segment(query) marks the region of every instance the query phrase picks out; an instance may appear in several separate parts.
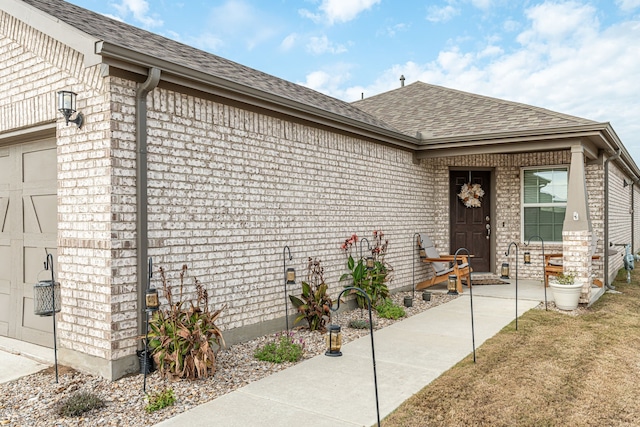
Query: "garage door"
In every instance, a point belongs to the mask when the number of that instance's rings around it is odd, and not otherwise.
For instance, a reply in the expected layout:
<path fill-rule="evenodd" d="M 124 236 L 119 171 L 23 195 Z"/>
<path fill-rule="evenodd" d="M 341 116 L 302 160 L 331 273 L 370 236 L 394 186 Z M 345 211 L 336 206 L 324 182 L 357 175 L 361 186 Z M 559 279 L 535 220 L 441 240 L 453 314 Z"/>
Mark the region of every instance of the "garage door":
<path fill-rule="evenodd" d="M 54 258 L 54 264 L 57 270 L 56 244 L 57 240 L 56 152 L 55 139 L 50 139 L 0 147 L 0 335 L 51 347 L 53 346 L 52 323 L 51 317 L 41 317 L 33 315 L 33 286 L 37 281 L 50 279 L 50 271 L 43 271 L 47 252 L 52 253 Z"/>

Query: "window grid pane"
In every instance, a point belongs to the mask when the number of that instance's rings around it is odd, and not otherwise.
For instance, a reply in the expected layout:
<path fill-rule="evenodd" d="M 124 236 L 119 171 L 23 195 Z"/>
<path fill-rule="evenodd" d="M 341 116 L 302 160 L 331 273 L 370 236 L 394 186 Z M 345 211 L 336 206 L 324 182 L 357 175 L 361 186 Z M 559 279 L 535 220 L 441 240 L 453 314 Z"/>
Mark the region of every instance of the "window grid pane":
<path fill-rule="evenodd" d="M 568 172 L 566 168 L 547 168 L 545 169 L 528 169 L 523 171 L 523 236 L 525 240 L 537 235 L 547 241 L 562 242 L 562 230 L 566 208 L 568 184 Z"/>

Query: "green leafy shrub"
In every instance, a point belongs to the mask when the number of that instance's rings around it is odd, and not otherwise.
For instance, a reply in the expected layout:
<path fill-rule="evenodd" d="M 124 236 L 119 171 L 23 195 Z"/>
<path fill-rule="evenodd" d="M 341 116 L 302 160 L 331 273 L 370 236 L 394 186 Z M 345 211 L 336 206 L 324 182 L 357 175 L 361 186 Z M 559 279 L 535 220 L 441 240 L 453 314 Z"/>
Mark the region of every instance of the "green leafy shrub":
<path fill-rule="evenodd" d="M 104 401 L 98 396 L 88 392 L 79 391 L 73 394 L 61 402 L 58 407 L 58 414 L 67 417 L 76 417 L 93 409 L 98 409 L 104 407 L 105 405 Z"/>
<path fill-rule="evenodd" d="M 295 320 L 295 324 L 306 318 L 311 331 L 317 330 L 323 333 L 326 329 L 326 323 L 330 320 L 331 316 L 330 308 L 333 303 L 327 292 L 328 288 L 324 280 L 324 270 L 319 259 L 308 259 L 307 274 L 307 281 L 302 281 L 302 294 L 300 298 L 293 295 L 288 296 L 292 303 L 300 313 Z"/>
<path fill-rule="evenodd" d="M 297 362 L 302 358 L 304 350 L 304 342 L 300 339 L 297 343 L 292 333 L 282 333 L 276 335 L 276 340 L 267 344 L 255 351 L 254 356 L 259 360 L 275 363 L 292 362 Z"/>
<path fill-rule="evenodd" d="M 406 315 L 404 308 L 393 303 L 391 299 L 387 298 L 380 304 L 375 307 L 376 311 L 377 311 L 379 316 L 384 318 L 393 319 L 397 319 Z"/>
<path fill-rule="evenodd" d="M 161 279 L 163 286 L 163 292 L 169 307 L 161 309 L 154 313 L 149 323 L 149 345 L 153 352 L 154 360 L 162 377 L 175 377 L 193 379 L 215 374 L 215 349 L 225 346 L 221 331 L 215 324 L 221 313 L 222 309 L 211 312 L 208 305 L 208 291 L 194 278 L 197 295 L 196 301 L 183 301 L 184 280 L 187 270 L 187 266 L 183 265 L 180 275 L 179 302 L 173 303 L 173 287 L 168 284 L 164 269 L 160 268 Z"/>
<path fill-rule="evenodd" d="M 372 246 L 369 245 L 369 241 L 367 238 L 367 245 L 373 259 L 373 268 L 367 268 L 366 262 L 362 257 L 356 262 L 352 254 L 354 246 L 357 254 L 357 243 L 360 239 L 355 233 L 340 246 L 347 257 L 347 267 L 349 271 L 341 276 L 340 281 L 349 281 L 344 287 L 354 286 L 362 289 L 369 296 L 372 306 L 376 306 L 381 301 L 389 297 L 389 291 L 386 283 L 390 280 L 391 266 L 385 262 L 385 257 L 389 244 L 388 240 L 384 240 L 384 232 L 377 230 L 373 231 Z M 355 294 L 358 305 L 361 309 L 367 306 L 365 296 L 356 291 L 349 292 Z"/>
<path fill-rule="evenodd" d="M 173 391 L 171 388 L 167 388 L 162 391 L 148 396 L 148 403 L 145 408 L 145 412 L 149 413 L 171 406 L 175 403 L 176 399 Z"/>

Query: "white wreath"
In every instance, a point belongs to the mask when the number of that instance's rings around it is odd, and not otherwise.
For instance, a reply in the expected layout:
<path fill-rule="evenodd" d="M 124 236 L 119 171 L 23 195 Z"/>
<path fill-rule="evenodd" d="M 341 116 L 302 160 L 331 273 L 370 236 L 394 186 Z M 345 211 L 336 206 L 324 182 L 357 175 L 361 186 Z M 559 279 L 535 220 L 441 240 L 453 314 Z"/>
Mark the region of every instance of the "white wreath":
<path fill-rule="evenodd" d="M 485 193 L 480 184 L 466 183 L 462 185 L 461 190 L 458 196 L 462 201 L 464 205 L 468 208 L 474 208 L 481 207 L 481 200 Z"/>

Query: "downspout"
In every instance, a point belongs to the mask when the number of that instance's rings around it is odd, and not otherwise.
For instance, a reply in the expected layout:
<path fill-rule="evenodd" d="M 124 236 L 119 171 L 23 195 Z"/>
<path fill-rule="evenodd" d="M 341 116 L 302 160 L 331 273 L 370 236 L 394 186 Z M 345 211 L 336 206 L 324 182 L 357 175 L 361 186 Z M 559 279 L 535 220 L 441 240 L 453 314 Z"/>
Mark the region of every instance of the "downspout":
<path fill-rule="evenodd" d="M 631 194 L 630 219 L 631 219 L 631 253 L 635 255 L 635 249 L 634 228 L 634 218 L 635 214 L 634 203 L 634 188 L 636 181 L 634 181 L 630 184 Z"/>
<path fill-rule="evenodd" d="M 609 283 L 609 235 L 608 227 L 609 219 L 609 181 L 608 166 L 609 162 L 620 157 L 621 149 L 617 149 L 615 154 L 607 158 L 604 163 L 604 203 L 605 207 L 604 218 L 604 282 L 607 289 L 614 289 L 616 288 Z"/>
<path fill-rule="evenodd" d="M 138 319 L 138 335 L 144 335 L 145 315 L 145 294 L 147 285 L 148 269 L 148 230 L 147 177 L 147 107 L 146 98 L 149 92 L 156 88 L 160 79 L 160 69 L 153 67 L 149 71 L 146 81 L 139 85 L 136 91 L 136 144 L 137 148 L 136 165 L 136 217 L 137 269 Z"/>

